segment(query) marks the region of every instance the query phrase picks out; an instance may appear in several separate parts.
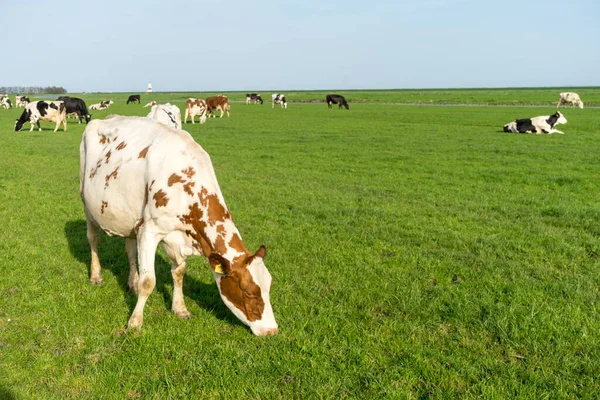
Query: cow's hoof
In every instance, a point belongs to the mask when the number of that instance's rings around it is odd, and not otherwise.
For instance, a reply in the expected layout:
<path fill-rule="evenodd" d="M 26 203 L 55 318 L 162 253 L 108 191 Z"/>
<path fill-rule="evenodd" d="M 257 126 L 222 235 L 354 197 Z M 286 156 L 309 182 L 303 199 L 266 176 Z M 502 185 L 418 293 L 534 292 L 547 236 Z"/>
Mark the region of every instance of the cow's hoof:
<path fill-rule="evenodd" d="M 137 318 L 133 318 L 132 316 L 128 322 L 127 326 L 127 330 L 129 331 L 133 330 L 137 330 L 141 329 L 142 325 L 142 320 Z"/>
<path fill-rule="evenodd" d="M 186 309 L 182 309 L 184 310 L 172 310 L 175 315 L 179 318 L 184 319 L 190 319 L 191 317 L 191 313 Z"/>
<path fill-rule="evenodd" d="M 92 277 L 91 279 L 90 277 L 89 283 L 93 285 L 102 285 L 103 283 L 103 281 L 101 277 Z"/>

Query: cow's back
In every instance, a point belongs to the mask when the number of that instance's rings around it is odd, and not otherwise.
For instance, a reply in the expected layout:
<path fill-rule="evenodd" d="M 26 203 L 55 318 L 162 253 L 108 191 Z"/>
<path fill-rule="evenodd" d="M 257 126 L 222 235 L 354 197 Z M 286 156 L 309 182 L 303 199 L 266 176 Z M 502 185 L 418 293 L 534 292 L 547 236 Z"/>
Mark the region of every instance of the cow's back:
<path fill-rule="evenodd" d="M 133 236 L 144 218 L 163 219 L 163 223 L 176 230 L 177 216 L 189 212 L 188 208 L 191 196 L 185 191 L 181 181 L 185 180 L 185 171 L 194 177 L 194 185 L 187 184 L 188 189 L 199 190 L 199 181 L 208 181 L 201 186 L 212 186 L 212 191 L 219 191 L 209 157 L 187 132 L 171 129 L 149 118 L 135 117 L 110 116 L 106 120 L 92 120 L 84 132 L 81 145 L 80 190 L 87 217 L 91 219 L 107 233 L 120 236 Z M 181 178 L 174 181 L 173 174 Z"/>

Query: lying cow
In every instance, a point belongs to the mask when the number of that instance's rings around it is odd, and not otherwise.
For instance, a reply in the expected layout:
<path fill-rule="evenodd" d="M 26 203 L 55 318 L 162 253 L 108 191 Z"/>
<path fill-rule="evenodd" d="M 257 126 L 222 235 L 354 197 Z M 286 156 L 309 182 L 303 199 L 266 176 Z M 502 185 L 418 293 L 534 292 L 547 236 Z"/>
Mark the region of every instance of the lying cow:
<path fill-rule="evenodd" d="M 67 115 L 74 113 L 76 114 L 80 125 L 83 119 L 81 118 L 85 119 L 86 123 L 89 123 L 91 116 L 88 112 L 87 107 L 83 99 L 73 97 L 65 96 L 60 96 L 57 100 L 63 101 L 65 105 Z"/>
<path fill-rule="evenodd" d="M 130 95 L 127 100 L 126 104 L 138 102 L 136 103 L 141 104 L 141 99 L 140 95 Z"/>
<path fill-rule="evenodd" d="M 29 121 L 31 125 L 30 133 L 33 130 L 36 123 L 40 132 L 42 130 L 39 121 L 41 120 L 55 122 L 56 124 L 54 131 L 56 132 L 61 122 L 63 123 L 63 128 L 66 133 L 67 129 L 66 109 L 63 101 L 35 101 L 28 104 L 25 108 L 19 119 L 16 120 L 14 129 L 16 133 L 21 130 L 25 122 Z"/>
<path fill-rule="evenodd" d="M 549 134 L 555 133 L 564 134 L 563 132 L 553 128 L 559 124 L 566 124 L 567 120 L 558 110 L 555 114 L 548 116 L 541 116 L 530 118 L 516 120 L 504 125 L 504 132 L 522 133 Z"/>
<path fill-rule="evenodd" d="M 182 127 L 180 110 L 177 106 L 167 103 L 163 105 L 153 104 L 151 111 L 147 116 L 156 120 L 170 127 L 177 129 L 181 129 Z"/>
<path fill-rule="evenodd" d="M 179 318 L 190 318 L 190 313 L 185 305 L 182 287 L 187 257 L 194 255 L 205 255 L 222 299 L 231 312 L 259 336 L 276 334 L 278 328 L 270 301 L 272 278 L 264 263 L 266 249 L 262 245 L 254 254 L 247 250 L 223 197 L 209 155 L 186 131 L 172 130 L 149 118 L 113 115 L 103 120 L 93 120 L 85 129 L 80 148 L 80 192 L 87 221 L 87 236 L 91 250 L 90 283 L 102 284 L 101 267 L 98 255 L 99 231 L 125 238 L 130 269 L 128 283 L 129 288 L 138 293 L 138 300 L 127 325 L 128 329 L 142 327 L 144 305 L 156 285 L 155 262 L 156 248 L 160 244 L 171 263 L 173 282 L 172 310 Z M 139 261 L 139 276 L 136 267 L 136 260 Z"/>
<path fill-rule="evenodd" d="M 349 107 L 349 106 L 344 96 L 339 95 L 335 94 L 328 94 L 326 97 L 326 101 L 328 105 L 328 108 L 332 108 L 332 104 L 338 104 L 340 109 L 341 109 L 343 105 L 348 111 Z"/>
<path fill-rule="evenodd" d="M 272 94 L 272 107 L 273 109 L 275 105 L 278 104 L 283 108 L 287 108 L 287 102 L 285 98 L 284 94 Z"/>
<path fill-rule="evenodd" d="M 246 104 L 255 103 L 260 103 L 261 105 L 263 104 L 263 100 L 260 95 L 261 94 L 253 93 L 247 93 L 246 96 Z"/>
<path fill-rule="evenodd" d="M 200 124 L 206 123 L 207 105 L 206 101 L 201 99 L 189 98 L 186 102 L 186 108 L 185 112 L 184 123 L 186 123 L 189 115 L 191 119 L 193 125 L 194 123 L 195 116 L 199 116 L 199 120 Z"/>
<path fill-rule="evenodd" d="M 104 103 L 96 103 L 91 105 L 90 104 L 89 110 L 101 110 L 109 108 L 107 107 L 109 106 L 102 104 Z"/>
<path fill-rule="evenodd" d="M 578 94 L 573 92 L 563 92 L 565 93 L 560 93 L 560 98 L 558 104 L 557 103 L 557 108 L 562 104 L 569 103 L 571 104 L 571 108 L 573 108 L 573 106 L 577 106 L 581 109 L 583 109 L 584 105 L 580 98 Z"/>
<path fill-rule="evenodd" d="M 227 96 L 221 94 L 221 95 L 210 97 L 206 99 L 207 109 L 207 117 L 216 117 L 215 113 L 217 110 L 221 110 L 220 118 L 224 117 L 223 116 L 224 112 L 226 112 L 228 117 L 230 116 L 229 109 L 230 111 L 230 105 L 229 105 Z"/>

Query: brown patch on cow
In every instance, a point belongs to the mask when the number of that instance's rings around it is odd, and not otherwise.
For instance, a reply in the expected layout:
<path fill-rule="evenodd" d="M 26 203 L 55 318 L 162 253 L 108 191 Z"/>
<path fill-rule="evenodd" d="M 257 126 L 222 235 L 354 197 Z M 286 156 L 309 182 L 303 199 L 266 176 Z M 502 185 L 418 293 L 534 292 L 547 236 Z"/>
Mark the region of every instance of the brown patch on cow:
<path fill-rule="evenodd" d="M 141 150 L 138 156 L 138 160 L 140 158 L 145 158 L 148 152 L 150 145 Z"/>
<path fill-rule="evenodd" d="M 217 194 L 213 194 L 208 196 L 208 215 L 209 223 L 213 224 L 218 221 L 224 221 L 230 218 L 230 213 L 219 200 Z"/>
<path fill-rule="evenodd" d="M 186 181 L 182 179 L 182 177 L 174 173 L 168 178 L 168 186 L 170 187 L 179 182 L 183 183 Z"/>
<path fill-rule="evenodd" d="M 105 156 L 105 161 L 106 165 L 108 163 L 112 153 L 110 152 L 112 151 L 108 151 Z"/>
<path fill-rule="evenodd" d="M 124 149 L 127 145 L 128 144 L 124 141 L 122 141 L 116 148 L 116 150 L 120 150 Z"/>
<path fill-rule="evenodd" d="M 102 201 L 101 204 L 101 210 L 100 208 L 101 214 L 104 214 L 104 210 L 108 205 L 108 203 L 104 201 Z"/>
<path fill-rule="evenodd" d="M 227 250 L 226 244 L 223 235 L 218 235 L 215 241 L 214 248 L 215 252 L 218 254 L 224 254 L 228 251 Z"/>
<path fill-rule="evenodd" d="M 189 168 L 182 170 L 182 174 L 183 172 L 190 180 L 195 174 L 195 169 L 194 171 L 193 167 L 189 167 Z"/>
<path fill-rule="evenodd" d="M 198 191 L 198 196 L 201 204 L 205 209 L 208 205 L 207 196 L 208 196 L 208 192 L 206 188 L 204 186 L 199 193 Z"/>
<path fill-rule="evenodd" d="M 107 138 L 105 137 L 101 137 L 99 141 L 100 144 L 103 144 L 107 143 Z"/>
<path fill-rule="evenodd" d="M 109 184 L 111 178 L 114 179 L 116 179 L 118 174 L 118 169 L 119 171 L 120 166 L 117 166 L 114 171 L 107 175 L 106 174 L 105 181 L 105 188 L 107 188 Z"/>
<path fill-rule="evenodd" d="M 261 296 L 261 291 L 259 286 L 254 282 L 250 273 L 246 268 L 237 268 L 229 275 L 221 277 L 220 283 L 222 295 L 226 297 L 234 306 L 244 313 L 249 322 L 261 320 L 264 309 L 264 302 Z"/>
<path fill-rule="evenodd" d="M 229 246 L 235 250 L 240 253 L 244 253 L 249 254 L 249 252 L 245 246 L 240 236 L 236 233 L 234 233 L 228 244 Z"/>
<path fill-rule="evenodd" d="M 154 194 L 153 199 L 155 200 L 155 204 L 156 208 L 163 206 L 167 206 L 169 200 L 167 197 L 165 192 L 161 189 Z"/>
<path fill-rule="evenodd" d="M 189 195 L 193 197 L 194 195 L 192 188 L 194 185 L 195 187 L 195 182 L 191 181 L 188 182 L 183 185 L 183 187 L 184 191 Z"/>
<path fill-rule="evenodd" d="M 97 173 L 98 169 L 100 168 L 102 164 L 102 160 L 99 160 L 96 164 L 96 166 L 91 169 L 89 177 L 91 179 L 93 179 Z"/>

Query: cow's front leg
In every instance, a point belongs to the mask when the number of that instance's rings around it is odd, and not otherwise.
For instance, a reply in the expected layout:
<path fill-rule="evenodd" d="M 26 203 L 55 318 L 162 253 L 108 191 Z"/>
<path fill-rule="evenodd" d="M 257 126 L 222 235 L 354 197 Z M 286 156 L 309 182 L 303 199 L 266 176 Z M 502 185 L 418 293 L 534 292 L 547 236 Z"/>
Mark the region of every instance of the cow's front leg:
<path fill-rule="evenodd" d="M 185 247 L 185 243 L 180 234 L 174 232 L 164 238 L 161 244 L 164 251 L 170 260 L 171 266 L 171 272 L 173 280 L 173 287 L 172 312 L 181 318 L 189 318 L 191 315 L 185 305 L 182 286 L 186 268 L 185 262 L 186 258 L 182 255 L 182 251 Z"/>
<path fill-rule="evenodd" d="M 102 284 L 103 282 L 101 274 L 101 266 L 99 261 L 98 252 L 99 234 L 98 227 L 96 226 L 88 220 L 87 223 L 87 237 L 90 247 L 91 252 L 90 275 L 89 281 L 91 284 L 98 285 Z"/>
<path fill-rule="evenodd" d="M 143 321 L 143 312 L 147 299 L 154 289 L 156 282 L 154 259 L 157 246 L 161 239 L 150 224 L 144 222 L 138 233 L 137 241 L 138 247 L 139 278 L 138 287 L 138 299 L 134 310 L 127 324 L 127 329 L 137 328 L 141 328 Z"/>
<path fill-rule="evenodd" d="M 128 238 L 126 240 L 125 238 L 127 256 L 128 258 L 129 266 L 128 287 L 130 292 L 134 293 L 138 292 L 139 277 L 137 269 L 137 240 Z"/>
<path fill-rule="evenodd" d="M 548 132 L 550 133 L 554 133 L 563 134 L 565 133 L 556 129 L 553 129 Z"/>

